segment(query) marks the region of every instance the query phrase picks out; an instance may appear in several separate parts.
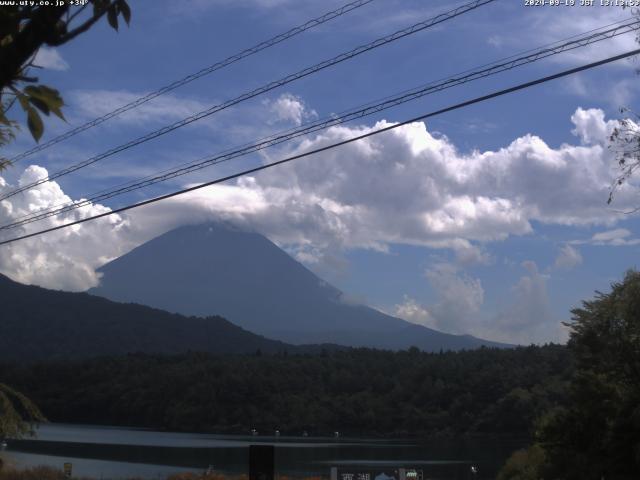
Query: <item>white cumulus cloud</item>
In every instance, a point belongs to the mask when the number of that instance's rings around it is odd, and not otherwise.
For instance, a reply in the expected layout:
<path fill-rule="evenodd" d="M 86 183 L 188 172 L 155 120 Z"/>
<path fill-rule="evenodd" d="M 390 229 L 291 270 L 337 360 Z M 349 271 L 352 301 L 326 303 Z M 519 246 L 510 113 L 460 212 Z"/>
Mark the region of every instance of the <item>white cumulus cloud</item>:
<path fill-rule="evenodd" d="M 403 302 L 394 306 L 394 310 L 389 313 L 392 315 L 412 323 L 434 328 L 433 318 L 427 308 L 422 305 L 412 298 L 407 295 L 404 295 Z"/>
<path fill-rule="evenodd" d="M 566 331 L 562 326 L 561 321 L 554 316 L 551 310 L 548 288 L 549 275 L 540 272 L 535 262 L 531 261 L 526 261 L 521 264 L 528 274 L 522 276 L 516 284 L 509 291 L 512 301 L 499 312 L 488 323 L 485 331 L 489 334 L 492 339 L 522 344 L 541 343 L 550 341 L 561 342 L 566 340 Z"/>
<path fill-rule="evenodd" d="M 596 109 L 586 109 L 578 108 L 571 118 L 572 123 L 576 126 L 571 132 L 580 138 L 583 144 L 590 145 L 602 144 L 606 142 L 617 124 L 615 120 L 606 121 L 603 110 Z"/>
<path fill-rule="evenodd" d="M 114 215 L 94 222 L 90 222 L 45 235 L 31 238 L 2 246 L 0 250 L 0 272 L 21 283 L 34 284 L 55 289 L 72 290 L 84 290 L 97 284 L 98 279 L 95 270 L 100 265 L 122 254 L 128 243 L 130 249 L 133 245 L 123 237 L 122 232 L 128 228 L 128 222 L 120 216 Z M 0 224 L 3 225 L 44 208 L 65 203 L 71 200 L 55 182 L 48 182 L 28 191 L 0 202 Z M 54 227 L 67 222 L 81 219 L 108 211 L 106 207 L 99 205 L 87 205 L 58 219 L 50 218 L 39 223 L 11 230 L 5 230 L 0 233 L 0 238 L 7 239 L 39 230 Z M 37 166 L 31 166 L 26 169 L 19 179 L 19 187 L 47 176 L 47 170 Z M 16 187 L 2 180 L 0 184 L 0 193 L 8 192 Z"/>
<path fill-rule="evenodd" d="M 482 249 L 483 244 L 533 232 L 532 222 L 565 225 L 613 225 L 625 217 L 607 208 L 606 201 L 614 174 L 612 157 L 604 134 L 610 126 L 600 111 L 578 109 L 572 119 L 581 145 L 564 144 L 554 149 L 538 137 L 527 134 L 496 151 L 462 153 L 445 137 L 432 135 L 423 123 L 418 123 L 264 172 L 233 185 L 208 188 L 182 201 L 226 216 L 234 215 L 238 221 L 265 233 L 282 244 L 309 246 L 315 257 L 326 248 L 369 248 L 385 251 L 393 242 L 454 250 L 461 263 L 488 263 L 490 259 Z M 391 124 L 383 121 L 372 127 L 335 127 L 300 143 L 297 148 L 281 154 L 298 153 L 340 141 Z M 619 208 L 632 207 L 636 200 L 633 183 L 621 189 L 616 199 Z M 224 199 L 233 195 L 251 198 L 252 202 L 230 212 Z"/>
<path fill-rule="evenodd" d="M 425 274 L 432 288 L 436 292 L 438 300 L 430 309 L 434 319 L 433 326 L 439 330 L 451 333 L 461 334 L 479 330 L 480 316 L 480 311 L 484 301 L 484 291 L 481 281 L 466 274 L 459 272 L 457 268 L 450 264 L 440 263 L 427 270 Z"/>
<path fill-rule="evenodd" d="M 560 250 L 555 260 L 554 264 L 554 268 L 561 269 L 570 270 L 583 263 L 583 258 L 579 251 L 575 248 L 568 244 L 565 244 Z"/>
<path fill-rule="evenodd" d="M 301 125 L 304 121 L 318 117 L 317 112 L 307 106 L 301 98 L 289 93 L 285 93 L 273 100 L 265 100 L 263 103 L 268 106 L 270 112 L 274 115 L 276 120 L 281 121 L 290 122 L 297 126 Z"/>
<path fill-rule="evenodd" d="M 70 67 L 69 63 L 62 57 L 57 49 L 42 47 L 38 50 L 33 63 L 38 66 L 49 69 L 59 71 L 67 71 Z"/>

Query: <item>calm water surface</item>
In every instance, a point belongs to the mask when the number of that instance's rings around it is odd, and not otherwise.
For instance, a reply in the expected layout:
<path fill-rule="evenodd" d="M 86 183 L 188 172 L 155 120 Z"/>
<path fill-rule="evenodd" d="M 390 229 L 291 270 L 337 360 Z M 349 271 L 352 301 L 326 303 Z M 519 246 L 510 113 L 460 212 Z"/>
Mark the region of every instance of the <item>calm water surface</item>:
<path fill-rule="evenodd" d="M 276 446 L 276 469 L 279 474 L 295 476 L 312 475 L 328 477 L 332 465 L 346 469 L 393 475 L 393 469 L 401 467 L 423 470 L 425 479 L 481 480 L 493 478 L 508 456 L 525 442 L 507 441 L 492 438 L 452 441 L 420 441 L 341 438 L 245 436 L 160 432 L 128 428 L 55 424 L 46 424 L 38 429 L 34 438 L 10 442 L 7 448 L 2 454 L 4 461 L 19 467 L 47 465 L 59 468 L 66 462 L 73 463 L 73 475 L 107 479 L 134 477 L 149 479 L 159 479 L 175 473 L 187 471 L 202 472 L 212 464 L 216 471 L 228 473 L 248 473 L 248 446 L 252 444 L 271 444 Z M 480 471 L 474 476 L 471 472 L 471 465 L 476 465 Z"/>

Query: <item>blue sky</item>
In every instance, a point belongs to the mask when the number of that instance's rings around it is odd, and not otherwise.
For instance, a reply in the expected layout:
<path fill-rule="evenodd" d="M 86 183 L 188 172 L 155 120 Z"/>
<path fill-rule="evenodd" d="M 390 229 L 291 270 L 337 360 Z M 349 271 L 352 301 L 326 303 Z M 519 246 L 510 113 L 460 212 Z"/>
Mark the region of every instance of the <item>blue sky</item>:
<path fill-rule="evenodd" d="M 615 174 L 615 162 L 605 140 L 623 106 L 634 107 L 640 86 L 637 60 L 621 62 L 458 111 L 353 145 L 246 179 L 65 232 L 13 245 L 0 253 L 0 270 L 20 281 L 61 289 L 83 290 L 99 282 L 94 269 L 159 233 L 182 224 L 217 219 L 229 220 L 264 233 L 322 277 L 342 289 L 347 298 L 441 330 L 521 343 L 563 341 L 567 335 L 559 323 L 570 318 L 569 310 L 623 276 L 625 269 L 637 267 L 639 227 L 637 216 L 617 213 L 640 203 L 634 183 L 621 191 L 612 208 L 606 205 L 608 187 Z M 467 14 L 266 94 L 10 200 L 0 213 L 3 220 L 137 178 L 441 78 L 621 20 L 631 13 L 618 7 L 525 7 L 523 1 L 499 0 Z M 133 23 L 116 33 L 103 23 L 70 44 L 40 52 L 40 80 L 60 89 L 67 104 L 65 112 L 70 124 L 48 119 L 43 141 L 166 84 L 342 5 L 345 1 L 241 0 L 196 0 L 184 2 L 132 1 Z M 376 0 L 365 7 L 161 97 L 140 108 L 27 159 L 3 173 L 3 192 L 141 135 L 362 44 L 457 6 L 449 1 Z M 76 215 L 85 216 L 325 144 L 524 81 L 635 48 L 633 33 L 446 91 L 345 126 L 106 202 L 86 207 Z M 34 143 L 23 133 L 6 153 L 18 153 Z M 37 226 L 50 226 L 64 219 L 51 219 Z"/>

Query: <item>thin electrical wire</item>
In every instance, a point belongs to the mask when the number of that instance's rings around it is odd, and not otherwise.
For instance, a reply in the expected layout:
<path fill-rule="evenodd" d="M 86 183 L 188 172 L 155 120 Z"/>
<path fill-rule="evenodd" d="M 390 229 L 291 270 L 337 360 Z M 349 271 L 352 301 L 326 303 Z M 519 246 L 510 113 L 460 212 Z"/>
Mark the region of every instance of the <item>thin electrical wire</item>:
<path fill-rule="evenodd" d="M 103 123 L 123 113 L 138 107 L 151 100 L 174 90 L 191 82 L 276 45 L 295 36 L 355 10 L 370 3 L 375 0 L 357 0 L 346 4 L 339 8 L 324 14 L 249 48 L 230 56 L 225 59 L 184 77 L 145 95 L 108 113 L 69 130 L 62 134 L 17 155 L 9 159 L 9 163 L 15 163 L 35 153 L 40 152 L 52 146 L 70 138 L 80 133 Z"/>
<path fill-rule="evenodd" d="M 331 66 L 338 64 L 367 52 L 457 17 L 482 6 L 497 1 L 495 0 L 475 0 L 422 22 L 417 23 L 389 35 L 385 36 L 329 59 L 273 82 L 203 111 L 197 113 L 172 124 L 120 145 L 100 154 L 66 168 L 44 178 L 13 190 L 0 196 L 0 201 L 47 182 L 62 177 L 138 145 L 144 143 L 245 101 L 315 73 Z"/>
<path fill-rule="evenodd" d="M 565 43 L 555 42 L 549 47 L 528 50 L 529 54 L 520 57 L 512 56 L 508 57 L 506 62 L 492 62 L 489 67 L 465 71 L 466 75 L 459 74 L 439 83 L 432 82 L 423 86 L 402 92 L 399 96 L 386 98 L 378 104 L 368 104 L 363 108 L 358 107 L 339 115 L 307 123 L 297 128 L 264 138 L 253 144 L 247 144 L 234 150 L 230 149 L 215 155 L 198 159 L 135 181 L 131 181 L 96 193 L 88 198 L 42 209 L 17 218 L 11 223 L 0 226 L 0 230 L 14 228 L 67 212 L 126 193 L 196 171 L 280 144 L 298 137 L 350 121 L 365 117 L 436 92 L 493 75 L 555 55 L 631 32 L 640 30 L 640 21 L 634 20 L 621 25 L 618 21 L 616 27 L 592 33 L 603 28 L 589 31 L 581 36 L 572 36 L 573 40 Z"/>
<path fill-rule="evenodd" d="M 639 54 L 640 48 L 631 51 L 577 67 L 501 90 L 438 110 L 409 119 L 402 122 L 365 133 L 349 139 L 295 155 L 276 161 L 197 185 L 157 197 L 106 212 L 6 240 L 0 241 L 0 246 L 23 240 L 66 228 L 158 202 L 177 196 L 264 170 L 355 142 L 423 120 L 518 91 L 610 63 Z"/>

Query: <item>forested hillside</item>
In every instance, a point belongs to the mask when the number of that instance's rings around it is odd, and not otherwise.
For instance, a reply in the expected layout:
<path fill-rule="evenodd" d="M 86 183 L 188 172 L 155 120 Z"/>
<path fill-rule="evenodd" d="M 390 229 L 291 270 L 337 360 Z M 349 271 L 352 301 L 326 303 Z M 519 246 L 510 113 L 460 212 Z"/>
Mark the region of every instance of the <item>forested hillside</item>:
<path fill-rule="evenodd" d="M 28 366 L 0 365 L 0 378 L 29 395 L 52 421 L 142 426 L 177 430 L 246 433 L 252 428 L 271 433 L 277 428 L 284 433 L 299 434 L 305 429 L 311 434 L 326 434 L 337 430 L 344 433 L 397 435 L 494 433 L 514 435 L 528 435 L 534 418 L 561 401 L 565 395 L 565 382 L 570 373 L 570 360 L 566 347 L 552 345 L 503 350 L 482 348 L 474 351 L 435 353 L 423 353 L 415 349 L 397 352 L 362 349 L 313 355 L 257 355 L 216 357 L 204 354 L 173 356 L 133 355 L 89 360 L 73 363 L 53 363 Z"/>
<path fill-rule="evenodd" d="M 298 347 L 265 338 L 247 331 L 218 316 L 211 316 L 207 318 L 188 317 L 159 310 L 141 305 L 117 303 L 83 293 L 73 293 L 50 290 L 19 284 L 0 274 L 0 303 L 3 309 L 0 325 L 0 361 L 29 361 L 94 357 L 101 355 L 118 355 L 136 352 L 176 354 L 192 351 L 201 351 L 219 354 L 234 353 L 251 353 L 259 350 L 273 353 L 284 350 L 304 352 L 322 350 L 320 346 Z"/>

